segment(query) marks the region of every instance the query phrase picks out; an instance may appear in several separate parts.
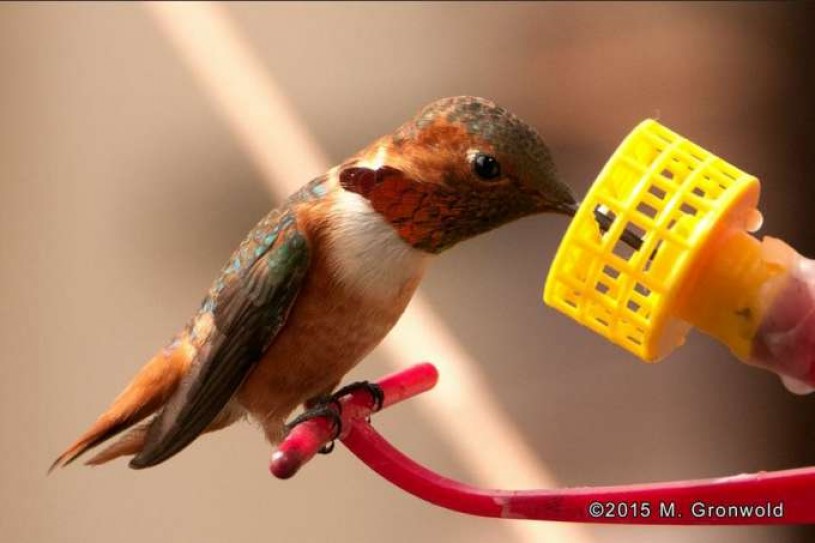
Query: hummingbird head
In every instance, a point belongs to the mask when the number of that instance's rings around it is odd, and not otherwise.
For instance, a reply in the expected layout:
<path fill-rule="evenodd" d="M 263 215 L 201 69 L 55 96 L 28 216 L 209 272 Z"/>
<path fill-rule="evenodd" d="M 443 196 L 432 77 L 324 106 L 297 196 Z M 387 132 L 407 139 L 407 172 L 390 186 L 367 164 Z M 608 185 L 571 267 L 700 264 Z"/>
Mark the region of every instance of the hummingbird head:
<path fill-rule="evenodd" d="M 423 108 L 417 116 L 390 135 L 380 139 L 339 168 L 339 180 L 344 189 L 361 195 L 396 229 L 402 239 L 416 248 L 427 252 L 438 253 L 459 242 L 525 216 L 543 212 L 554 212 L 573 215 L 578 205 L 569 187 L 560 180 L 546 145 L 536 131 L 507 110 L 483 98 L 461 96 L 438 100 Z"/>

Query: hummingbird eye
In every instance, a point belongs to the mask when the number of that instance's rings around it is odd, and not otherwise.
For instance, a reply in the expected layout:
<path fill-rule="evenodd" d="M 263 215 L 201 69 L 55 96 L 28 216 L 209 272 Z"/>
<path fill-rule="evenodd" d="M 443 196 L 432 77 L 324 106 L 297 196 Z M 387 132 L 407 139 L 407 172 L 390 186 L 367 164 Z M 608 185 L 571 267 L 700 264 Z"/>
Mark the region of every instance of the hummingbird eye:
<path fill-rule="evenodd" d="M 494 157 L 481 153 L 475 155 L 473 162 L 473 167 L 474 171 L 481 179 L 488 180 L 492 180 L 498 178 L 501 173 L 500 163 Z"/>

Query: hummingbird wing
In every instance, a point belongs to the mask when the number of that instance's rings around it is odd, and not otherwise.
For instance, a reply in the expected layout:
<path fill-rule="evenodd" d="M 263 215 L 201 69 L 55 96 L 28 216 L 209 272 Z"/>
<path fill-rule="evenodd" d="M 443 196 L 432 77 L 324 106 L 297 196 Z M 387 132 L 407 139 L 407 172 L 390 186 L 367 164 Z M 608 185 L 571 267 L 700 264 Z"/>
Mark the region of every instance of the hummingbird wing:
<path fill-rule="evenodd" d="M 290 207 L 273 212 L 257 225 L 235 253 L 205 300 L 199 313 L 190 326 L 192 334 L 201 333 L 206 335 L 197 354 L 179 387 L 150 425 L 141 452 L 131 460 L 130 467 L 143 468 L 155 465 L 171 457 L 192 442 L 219 414 L 280 331 L 295 300 L 309 266 L 309 247 L 305 235 L 297 229 L 294 214 Z"/>

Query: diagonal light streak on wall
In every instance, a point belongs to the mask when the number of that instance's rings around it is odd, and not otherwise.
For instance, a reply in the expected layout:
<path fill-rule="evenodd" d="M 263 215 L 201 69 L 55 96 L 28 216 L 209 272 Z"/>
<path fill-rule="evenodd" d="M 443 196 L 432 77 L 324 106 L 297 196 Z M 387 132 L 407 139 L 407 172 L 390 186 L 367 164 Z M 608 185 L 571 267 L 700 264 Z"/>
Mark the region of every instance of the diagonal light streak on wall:
<path fill-rule="evenodd" d="M 225 7 L 219 4 L 194 3 L 147 3 L 143 4 L 170 41 L 263 176 L 271 193 L 280 201 L 309 179 L 329 169 L 327 158 L 278 88 L 275 82 L 233 24 Z M 435 391 L 410 402 L 426 412 L 428 421 L 436 426 L 437 433 L 455 453 L 479 485 L 495 488 L 546 488 L 555 486 L 554 480 L 529 447 L 514 424 L 501 407 L 475 362 L 457 342 L 420 292 L 414 298 L 403 317 L 379 349 L 393 367 L 404 367 L 420 360 L 432 360 L 439 368 L 441 379 Z M 576 525 L 518 521 L 502 521 L 514 540 L 526 542 L 561 541 L 581 543 L 590 541 L 586 528 Z M 472 424 L 462 424 L 462 412 Z"/>

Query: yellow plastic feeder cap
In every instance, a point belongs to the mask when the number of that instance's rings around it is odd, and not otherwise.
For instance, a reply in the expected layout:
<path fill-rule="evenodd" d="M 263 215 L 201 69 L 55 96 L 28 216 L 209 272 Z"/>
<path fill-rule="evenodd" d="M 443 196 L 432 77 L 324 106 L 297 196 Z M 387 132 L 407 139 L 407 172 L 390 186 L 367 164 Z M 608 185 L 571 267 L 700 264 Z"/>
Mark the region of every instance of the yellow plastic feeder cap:
<path fill-rule="evenodd" d="M 760 227 L 758 180 L 651 119 L 637 126 L 614 153 L 590 189 L 563 238 L 547 278 L 543 301 L 646 361 L 657 361 L 680 345 L 693 325 L 725 342 L 738 356 L 747 357 L 763 308 L 757 291 L 770 275 L 779 272 L 760 258 L 761 243 L 746 232 Z"/>

